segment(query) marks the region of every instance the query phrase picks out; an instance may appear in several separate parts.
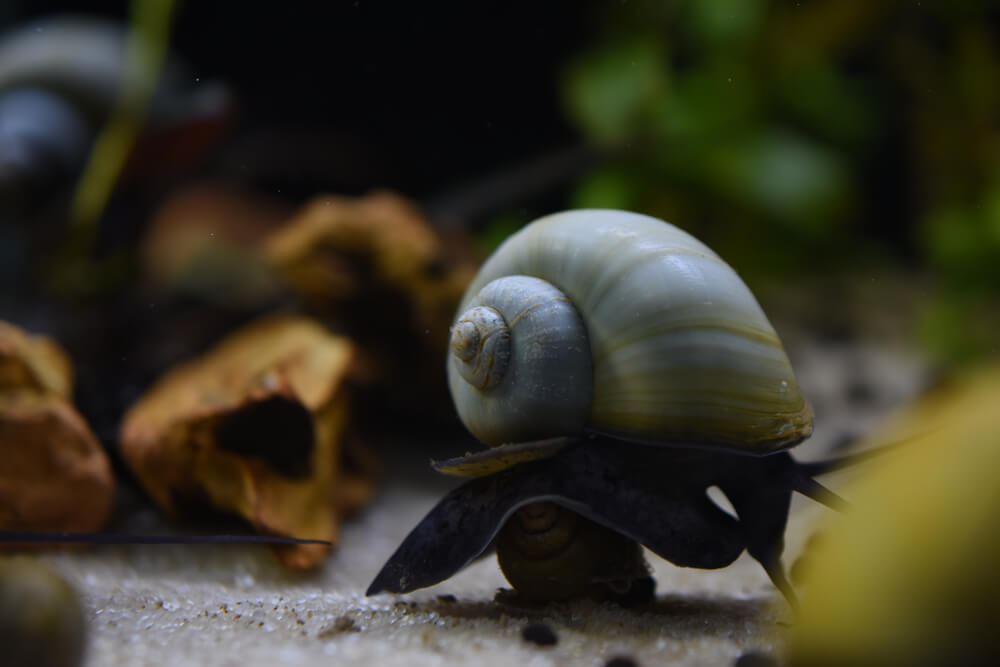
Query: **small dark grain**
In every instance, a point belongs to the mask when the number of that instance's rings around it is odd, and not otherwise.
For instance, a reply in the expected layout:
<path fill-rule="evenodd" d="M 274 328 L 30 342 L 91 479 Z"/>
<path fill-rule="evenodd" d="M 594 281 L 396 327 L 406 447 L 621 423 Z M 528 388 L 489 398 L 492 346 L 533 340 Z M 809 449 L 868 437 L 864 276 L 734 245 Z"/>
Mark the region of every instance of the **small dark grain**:
<path fill-rule="evenodd" d="M 360 632 L 361 630 L 350 616 L 345 615 L 338 618 L 328 626 L 322 629 L 316 636 L 320 639 L 326 639 L 338 635 L 348 633 Z"/>
<path fill-rule="evenodd" d="M 605 663 L 605 667 L 639 667 L 639 663 L 634 659 L 628 656 L 616 656 L 611 658 Z"/>
<path fill-rule="evenodd" d="M 548 624 L 540 622 L 535 622 L 525 626 L 522 632 L 522 636 L 524 640 L 542 647 L 555 646 L 558 642 L 558 638 L 554 630 Z"/>
<path fill-rule="evenodd" d="M 753 651 L 742 654 L 734 663 L 734 667 L 778 667 L 778 663 L 775 658 L 767 654 L 760 652 Z"/>

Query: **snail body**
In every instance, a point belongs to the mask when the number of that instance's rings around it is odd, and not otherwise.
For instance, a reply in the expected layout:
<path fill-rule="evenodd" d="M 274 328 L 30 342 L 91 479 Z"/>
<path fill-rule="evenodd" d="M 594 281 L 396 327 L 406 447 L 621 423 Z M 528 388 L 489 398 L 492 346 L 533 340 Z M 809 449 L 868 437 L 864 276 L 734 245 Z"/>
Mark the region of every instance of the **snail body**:
<path fill-rule="evenodd" d="M 472 434 L 490 449 L 432 464 L 440 472 L 471 479 L 444 498 L 405 539 L 367 590 L 405 592 L 444 580 L 494 544 L 504 573 L 521 597 L 551 599 L 592 593 L 596 585 L 618 594 L 648 579 L 638 544 L 679 566 L 725 568 L 745 549 L 762 564 L 774 583 L 790 600 L 794 598 L 780 559 L 791 494 L 796 491 L 833 506 L 839 499 L 812 478 L 841 463 L 799 464 L 785 451 L 812 434 L 812 416 L 779 338 L 752 294 L 733 269 L 700 241 L 665 221 L 626 211 L 584 210 L 554 214 L 535 221 L 505 241 L 485 263 L 466 292 L 453 323 L 448 367 L 449 386 L 459 417 Z M 706 498 L 707 487 L 718 486 L 736 509 L 735 518 Z M 551 531 L 535 529 L 552 505 L 559 507 Z"/>

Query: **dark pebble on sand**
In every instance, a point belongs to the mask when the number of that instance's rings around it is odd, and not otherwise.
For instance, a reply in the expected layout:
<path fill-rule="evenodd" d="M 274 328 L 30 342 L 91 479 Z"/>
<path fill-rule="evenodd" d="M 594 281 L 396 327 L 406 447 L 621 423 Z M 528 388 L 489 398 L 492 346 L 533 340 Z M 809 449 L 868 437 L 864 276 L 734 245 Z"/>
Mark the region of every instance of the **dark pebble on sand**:
<path fill-rule="evenodd" d="M 759 652 L 749 652 L 740 656 L 734 663 L 734 667 L 777 667 L 778 663 L 772 656 Z"/>
<path fill-rule="evenodd" d="M 557 636 L 553 629 L 546 623 L 537 622 L 528 624 L 522 631 L 522 635 L 524 640 L 535 644 L 539 646 L 553 646 L 557 644 L 558 640 Z"/>

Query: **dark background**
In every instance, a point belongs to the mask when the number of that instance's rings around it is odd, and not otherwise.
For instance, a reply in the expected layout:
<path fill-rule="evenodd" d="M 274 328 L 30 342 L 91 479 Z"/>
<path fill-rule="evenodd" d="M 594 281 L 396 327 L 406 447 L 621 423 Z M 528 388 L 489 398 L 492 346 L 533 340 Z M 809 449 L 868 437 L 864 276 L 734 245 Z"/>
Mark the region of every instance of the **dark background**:
<path fill-rule="evenodd" d="M 481 236 L 485 248 L 530 219 L 565 207 L 595 206 L 630 209 L 670 220 L 707 242 L 741 273 L 772 315 L 832 331 L 868 331 L 891 319 L 894 339 L 920 348 L 942 364 L 964 363 L 995 354 L 1000 315 L 1000 47 L 997 4 L 983 0 L 932 2 L 845 0 L 590 0 L 582 2 L 415 3 L 358 1 L 318 3 L 178 2 L 170 40 L 173 53 L 188 64 L 193 82 L 219 81 L 230 87 L 237 102 L 227 133 L 199 162 L 148 188 L 116 190 L 100 228 L 113 245 L 131 247 L 158 204 L 176 187 L 199 182 L 235 183 L 297 205 L 320 193 L 359 195 L 384 186 L 424 203 L 434 222 L 462 224 Z M 77 13 L 128 20 L 128 2 L 43 2 L 8 2 L 0 11 L 3 27 L 52 14 Z M 48 236 L 28 253 L 0 252 L 0 266 L 22 264 L 0 276 L 33 289 L 32 258 L 58 244 L 59 220 L 31 234 Z"/>
<path fill-rule="evenodd" d="M 238 145 L 240 135 L 269 133 L 268 147 L 288 166 L 284 178 L 278 166 L 257 165 L 272 185 L 299 196 L 314 194 L 317 189 L 358 193 L 380 184 L 420 198 L 510 164 L 578 141 L 561 110 L 557 79 L 569 56 L 594 36 L 586 2 L 450 3 L 359 2 L 179 2 L 171 44 L 197 76 L 231 84 L 239 100 L 239 120 L 232 143 Z M 6 22 L 69 12 L 127 20 L 127 2 L 45 2 L 23 3 L 21 11 L 7 9 Z M 300 150 L 296 161 L 275 145 L 281 143 Z"/>

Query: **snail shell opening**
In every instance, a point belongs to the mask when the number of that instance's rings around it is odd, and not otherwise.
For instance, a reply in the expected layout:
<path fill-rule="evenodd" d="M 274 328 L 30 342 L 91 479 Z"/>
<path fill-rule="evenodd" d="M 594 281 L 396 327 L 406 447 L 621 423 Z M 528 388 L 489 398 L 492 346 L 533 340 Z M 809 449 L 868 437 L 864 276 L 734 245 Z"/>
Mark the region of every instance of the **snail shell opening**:
<path fill-rule="evenodd" d="M 590 412 L 593 378 L 590 345 L 582 319 L 565 294 L 544 280 L 527 276 L 507 276 L 490 282 L 481 289 L 452 327 L 448 374 L 451 392 L 462 422 L 483 444 L 492 445 L 538 439 L 552 433 L 580 433 Z"/>

